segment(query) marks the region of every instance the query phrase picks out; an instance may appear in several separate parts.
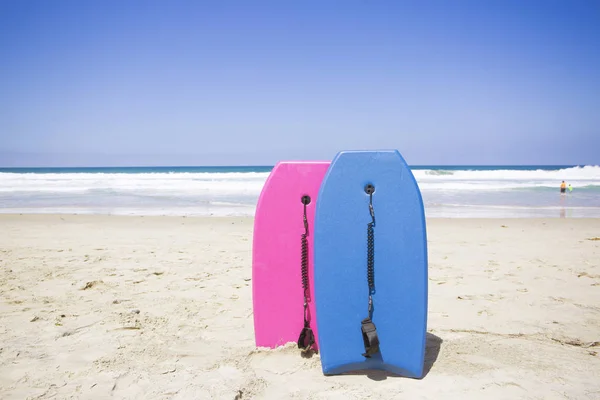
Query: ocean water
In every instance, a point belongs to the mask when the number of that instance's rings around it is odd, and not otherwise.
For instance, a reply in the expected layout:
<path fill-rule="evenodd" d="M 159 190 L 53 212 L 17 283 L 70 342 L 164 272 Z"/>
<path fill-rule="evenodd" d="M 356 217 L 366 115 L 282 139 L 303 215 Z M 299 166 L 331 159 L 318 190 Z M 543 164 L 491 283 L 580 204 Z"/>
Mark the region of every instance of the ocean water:
<path fill-rule="evenodd" d="M 127 215 L 252 216 L 262 187 L 272 166 L 254 167 L 152 167 L 120 168 L 0 168 L 0 213 L 59 213 Z M 457 218 L 542 217 L 570 218 L 600 217 L 600 166 L 415 166 L 411 167 L 422 193 L 426 216 L 430 218 L 447 217 Z M 574 187 L 573 192 L 560 196 L 559 187 L 562 180 Z"/>

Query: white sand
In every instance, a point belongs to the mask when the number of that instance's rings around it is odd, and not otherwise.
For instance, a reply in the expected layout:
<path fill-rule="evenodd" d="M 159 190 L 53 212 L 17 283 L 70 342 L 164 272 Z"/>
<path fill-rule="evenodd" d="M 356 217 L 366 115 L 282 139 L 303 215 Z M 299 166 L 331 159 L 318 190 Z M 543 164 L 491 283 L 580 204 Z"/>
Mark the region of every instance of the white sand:
<path fill-rule="evenodd" d="M 517 220 L 435 219 L 428 221 L 430 272 L 427 364 L 429 372 L 421 381 L 374 372 L 328 377 L 323 376 L 318 355 L 303 359 L 294 344 L 275 350 L 254 349 L 251 288 L 251 218 L 116 217 L 88 216 L 0 216 L 0 221 L 0 399 L 58 398 L 205 399 L 357 399 L 370 398 L 443 399 L 600 399 L 600 240 L 587 240 L 600 236 L 600 219 Z"/>

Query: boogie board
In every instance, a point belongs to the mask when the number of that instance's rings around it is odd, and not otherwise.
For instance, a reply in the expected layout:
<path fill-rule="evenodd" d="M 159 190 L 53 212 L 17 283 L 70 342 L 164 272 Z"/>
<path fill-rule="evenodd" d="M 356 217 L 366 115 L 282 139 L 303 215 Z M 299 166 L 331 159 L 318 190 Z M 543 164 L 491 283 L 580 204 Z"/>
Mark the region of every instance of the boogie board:
<path fill-rule="evenodd" d="M 272 170 L 264 185 L 258 200 L 254 222 L 252 260 L 252 283 L 255 342 L 257 346 L 273 348 L 291 342 L 299 342 L 305 323 L 305 316 L 314 338 L 314 344 L 301 347 L 317 349 L 317 331 L 313 295 L 313 229 L 314 213 L 320 185 L 330 163 L 326 162 L 279 162 Z M 304 307 L 305 293 L 307 294 L 307 308 L 305 313 Z M 306 209 L 306 227 L 303 223 Z M 307 202 L 305 196 L 310 197 Z"/>
<path fill-rule="evenodd" d="M 320 355 L 323 373 L 329 375 L 359 370 L 374 369 L 385 370 L 397 375 L 418 378 L 422 377 L 426 342 L 428 282 L 426 228 L 422 198 L 414 176 L 399 152 L 393 151 L 341 151 L 333 160 L 321 184 L 315 217 L 314 242 L 314 282 Z M 369 238 L 369 224 L 375 221 Z M 373 303 L 369 312 L 369 293 Z M 373 268 L 369 272 L 369 260 Z M 370 203 L 374 209 L 371 216 Z"/>

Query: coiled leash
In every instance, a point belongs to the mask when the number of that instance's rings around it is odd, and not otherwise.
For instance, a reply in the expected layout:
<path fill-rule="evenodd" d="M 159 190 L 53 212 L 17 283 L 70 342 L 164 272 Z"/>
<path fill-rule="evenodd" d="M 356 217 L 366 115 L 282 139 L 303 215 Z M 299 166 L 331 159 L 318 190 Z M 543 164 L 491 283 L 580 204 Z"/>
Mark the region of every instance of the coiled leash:
<path fill-rule="evenodd" d="M 365 185 L 365 192 L 370 195 L 369 204 L 369 210 L 372 220 L 367 227 L 367 274 L 369 290 L 368 317 L 362 320 L 361 327 L 365 351 L 362 355 L 367 358 L 370 358 L 371 356 L 379 351 L 379 340 L 377 334 L 375 324 L 371 321 L 373 307 L 372 296 L 375 292 L 374 277 L 374 235 L 375 217 L 372 202 L 372 196 L 375 189 L 372 184 Z"/>
<path fill-rule="evenodd" d="M 308 231 L 308 223 L 306 213 L 306 207 L 310 202 L 311 200 L 309 196 L 305 195 L 301 199 L 304 206 L 304 212 L 303 219 L 305 231 L 301 236 L 301 262 L 302 284 L 304 292 L 304 311 L 303 315 L 304 319 L 304 326 L 301 332 L 297 343 L 299 348 L 307 352 L 315 342 L 313 333 L 310 327 L 310 324 L 307 318 L 307 311 L 309 294 L 308 273 L 308 243 L 307 239 Z"/>

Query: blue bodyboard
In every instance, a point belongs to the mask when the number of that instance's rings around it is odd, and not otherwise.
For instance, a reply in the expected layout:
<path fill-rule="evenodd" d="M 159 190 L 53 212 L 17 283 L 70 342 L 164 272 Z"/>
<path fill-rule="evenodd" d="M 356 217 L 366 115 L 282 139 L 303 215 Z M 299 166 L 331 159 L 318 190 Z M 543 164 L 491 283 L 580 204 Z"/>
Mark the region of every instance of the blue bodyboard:
<path fill-rule="evenodd" d="M 341 151 L 333 160 L 321 184 L 316 210 L 314 226 L 314 286 L 320 354 L 323 373 L 329 375 L 368 369 L 384 370 L 397 375 L 421 379 L 423 374 L 426 342 L 428 284 L 426 224 L 422 199 L 416 180 L 406 162 L 397 150 L 385 151 Z M 367 274 L 367 224 L 372 221 L 369 207 L 370 197 L 365 190 L 367 184 L 373 184 L 372 203 L 375 217 L 374 234 L 374 284 L 372 320 L 376 327 L 379 342 L 379 352 L 367 358 L 362 355 L 365 351 L 360 321 L 369 316 L 369 290 Z"/>

